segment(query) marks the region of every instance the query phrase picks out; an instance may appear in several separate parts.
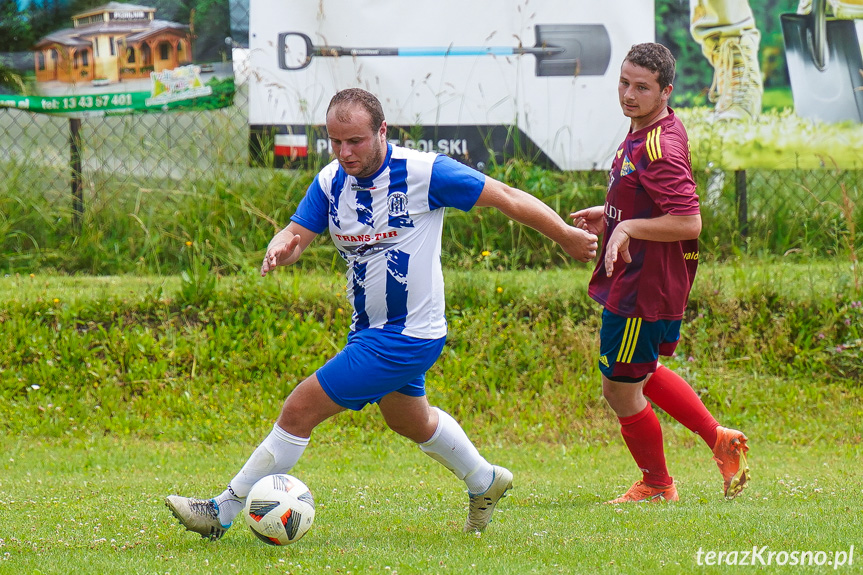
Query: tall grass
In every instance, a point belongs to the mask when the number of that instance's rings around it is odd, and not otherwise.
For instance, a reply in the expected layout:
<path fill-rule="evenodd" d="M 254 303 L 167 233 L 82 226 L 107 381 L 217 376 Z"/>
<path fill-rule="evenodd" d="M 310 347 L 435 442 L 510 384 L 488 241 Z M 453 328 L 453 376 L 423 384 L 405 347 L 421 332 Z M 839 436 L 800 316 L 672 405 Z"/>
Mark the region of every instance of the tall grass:
<path fill-rule="evenodd" d="M 187 268 L 186 243 L 192 242 L 199 257 L 217 274 L 232 273 L 258 265 L 264 248 L 276 229 L 286 224 L 314 175 L 310 172 L 235 167 L 181 178 L 150 176 L 113 178 L 110 173 L 96 173 L 86 182 L 84 223 L 79 234 L 72 226 L 71 193 L 63 167 L 43 168 L 23 161 L 9 160 L 3 163 L 5 177 L 0 182 L 0 272 L 9 273 L 48 269 L 68 273 L 109 274 L 121 273 L 176 274 Z M 853 231 L 863 226 L 860 184 L 851 173 L 831 172 L 817 176 L 807 171 L 797 175 L 752 172 L 749 187 L 749 235 L 741 238 L 733 178 L 727 177 L 717 185 L 713 171 L 696 171 L 703 200 L 704 229 L 701 244 L 706 256 L 725 261 L 744 252 L 765 255 L 802 254 L 808 257 L 848 257 L 860 249 L 861 238 Z M 443 256 L 447 266 L 469 269 L 479 262 L 490 269 L 546 268 L 572 265 L 567 256 L 546 238 L 489 208 L 468 211 L 448 210 Z M 565 217 L 576 208 L 603 203 L 607 176 L 602 172 L 570 173 L 548 171 L 524 162 L 512 161 L 493 167 L 491 175 L 536 195 Z M 301 265 L 340 267 L 337 255 L 328 240 L 315 243 Z"/>
<path fill-rule="evenodd" d="M 5 433 L 57 436 L 103 433 L 177 439 L 188 437 L 190 425 L 197 439 L 213 443 L 225 437 L 225 414 L 243 412 L 244 428 L 229 432 L 256 437 L 269 424 L 288 391 L 340 349 L 350 321 L 341 273 L 288 269 L 265 279 L 252 273 L 232 276 L 192 289 L 185 278 L 11 276 L 0 280 L 0 416 Z M 599 311 L 584 293 L 590 270 L 448 271 L 449 336 L 443 356 L 429 373 L 427 385 L 433 400 L 459 416 L 503 437 L 552 440 L 563 437 L 608 441 L 617 431 L 604 423 L 606 406 L 599 393 L 595 356 Z M 834 263 L 809 266 L 748 262 L 744 265 L 713 266 L 698 277 L 678 354 L 669 362 L 701 392 L 718 417 L 738 417 L 757 426 L 766 404 L 773 414 L 792 415 L 827 402 L 835 409 L 858 409 L 863 391 L 863 297 L 841 291 L 849 273 Z M 854 419 L 826 422 L 815 417 L 810 425 L 834 438 L 854 436 Z M 759 430 L 772 435 L 794 427 L 791 422 Z M 798 394 L 813 394 L 820 399 L 815 404 L 798 405 Z"/>

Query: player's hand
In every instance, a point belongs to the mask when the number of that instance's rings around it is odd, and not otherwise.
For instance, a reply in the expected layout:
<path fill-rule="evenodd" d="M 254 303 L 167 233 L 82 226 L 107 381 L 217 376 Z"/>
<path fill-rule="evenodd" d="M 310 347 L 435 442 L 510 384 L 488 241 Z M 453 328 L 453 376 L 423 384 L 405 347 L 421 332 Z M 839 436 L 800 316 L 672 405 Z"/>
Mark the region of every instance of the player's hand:
<path fill-rule="evenodd" d="M 269 246 L 263 260 L 261 268 L 261 276 L 264 277 L 269 272 L 281 265 L 285 265 L 292 263 L 291 259 L 302 238 L 298 235 L 293 235 L 291 238 L 278 244 Z"/>
<path fill-rule="evenodd" d="M 604 213 L 604 206 L 595 206 L 593 207 L 584 209 L 571 213 L 569 217 L 573 219 L 573 225 L 578 228 L 595 235 L 600 235 L 604 233 L 606 228 Z"/>
<path fill-rule="evenodd" d="M 567 253 L 572 257 L 583 262 L 588 262 L 596 257 L 597 249 L 598 245 L 597 240 L 597 236 L 582 229 L 574 227 L 570 227 L 570 232 L 567 241 L 562 246 Z"/>
<path fill-rule="evenodd" d="M 632 259 L 629 250 L 630 236 L 625 230 L 623 224 L 618 224 L 615 228 L 607 243 L 604 263 L 607 277 L 611 277 L 619 255 L 625 263 L 631 263 Z"/>

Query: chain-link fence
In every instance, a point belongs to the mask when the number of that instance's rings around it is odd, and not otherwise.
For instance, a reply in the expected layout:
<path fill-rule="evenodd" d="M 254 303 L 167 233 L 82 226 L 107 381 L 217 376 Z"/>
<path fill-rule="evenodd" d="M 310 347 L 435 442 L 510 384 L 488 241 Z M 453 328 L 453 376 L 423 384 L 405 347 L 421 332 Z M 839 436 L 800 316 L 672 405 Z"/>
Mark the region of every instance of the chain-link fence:
<path fill-rule="evenodd" d="M 277 185 L 285 170 L 249 166 L 248 87 L 240 82 L 232 106 L 214 110 L 96 117 L 77 120 L 10 109 L 0 109 L 0 159 L 5 177 L 0 185 L 7 208 L 0 210 L 0 232 L 3 236 L 4 253 L 25 251 L 29 233 L 33 247 L 45 248 L 51 239 L 36 240 L 37 235 L 9 214 L 11 202 L 19 206 L 27 203 L 36 213 L 52 205 L 74 225 L 57 233 L 73 234 L 82 220 L 99 227 L 98 214 L 109 204 L 141 197 L 135 201 L 164 201 L 165 194 L 182 194 L 214 180 L 246 182 L 249 195 L 257 188 Z M 781 255 L 798 251 L 826 254 L 855 251 L 861 243 L 855 232 L 863 225 L 861 218 L 861 172 L 825 168 L 814 170 L 753 170 L 739 171 L 695 170 L 705 216 L 704 248 L 723 257 L 744 250 Z M 605 183 L 604 173 L 582 173 L 560 180 L 572 188 L 573 206 L 579 205 L 579 189 L 594 200 Z"/>
<path fill-rule="evenodd" d="M 63 180 L 69 181 L 71 156 L 77 144 L 80 151 L 81 171 L 84 180 L 91 189 L 97 190 L 103 185 L 114 185 L 141 179 L 155 181 L 163 178 L 179 180 L 218 170 L 247 165 L 248 126 L 246 120 L 246 89 L 241 86 L 235 95 L 234 106 L 214 110 L 142 114 L 86 118 L 78 120 L 44 114 L 34 114 L 10 108 L 0 109 L 0 156 L 5 160 L 41 168 L 41 172 L 55 174 L 45 181 L 21 182 L 32 192 L 54 193 Z"/>
<path fill-rule="evenodd" d="M 707 170 L 696 173 L 706 226 L 701 242 L 708 248 L 726 256 L 748 248 L 756 253 L 783 255 L 804 251 L 810 255 L 830 255 L 857 251 L 861 243 L 855 232 L 863 222 L 861 211 L 861 172 L 857 170 L 820 169 L 810 170 L 779 170 L 750 169 L 727 172 Z"/>

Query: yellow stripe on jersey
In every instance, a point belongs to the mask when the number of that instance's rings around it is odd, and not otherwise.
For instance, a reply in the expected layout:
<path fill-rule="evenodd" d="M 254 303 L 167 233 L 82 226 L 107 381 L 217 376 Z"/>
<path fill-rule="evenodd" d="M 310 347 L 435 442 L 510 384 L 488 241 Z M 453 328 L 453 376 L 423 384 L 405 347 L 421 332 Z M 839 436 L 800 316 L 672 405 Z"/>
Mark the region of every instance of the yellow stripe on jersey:
<path fill-rule="evenodd" d="M 661 126 L 659 126 L 648 133 L 646 137 L 646 142 L 645 144 L 648 155 L 650 161 L 653 161 L 662 157 L 662 153 L 660 141 Z"/>
<path fill-rule="evenodd" d="M 641 318 L 627 318 L 620 348 L 616 361 L 622 363 L 630 363 L 634 355 L 642 320 Z"/>

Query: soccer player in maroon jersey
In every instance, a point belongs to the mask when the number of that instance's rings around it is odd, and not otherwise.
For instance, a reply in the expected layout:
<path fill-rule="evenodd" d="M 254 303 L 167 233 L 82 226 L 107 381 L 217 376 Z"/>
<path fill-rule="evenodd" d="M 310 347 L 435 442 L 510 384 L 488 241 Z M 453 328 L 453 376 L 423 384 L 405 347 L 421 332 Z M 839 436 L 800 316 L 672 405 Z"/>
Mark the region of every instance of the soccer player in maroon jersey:
<path fill-rule="evenodd" d="M 622 63 L 618 89 L 623 114 L 631 120 L 630 131 L 614 156 L 605 204 L 571 213 L 575 226 L 603 237 L 602 251 L 589 286 L 589 295 L 603 306 L 599 362 L 605 399 L 618 416 L 624 441 L 643 475 L 624 495 L 607 503 L 678 500 L 677 489 L 666 467 L 661 428 L 651 402 L 706 441 L 723 476 L 725 497 L 736 498 L 750 479 L 745 457 L 747 437 L 740 431 L 721 427 L 688 383 L 658 361 L 658 355 L 672 355 L 679 341 L 681 321 L 698 265 L 701 219 L 685 128 L 668 104 L 673 88 L 675 59 L 667 48 L 654 42 L 633 46 Z"/>

